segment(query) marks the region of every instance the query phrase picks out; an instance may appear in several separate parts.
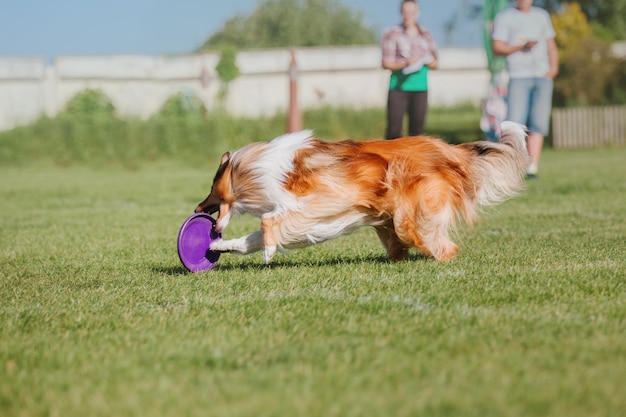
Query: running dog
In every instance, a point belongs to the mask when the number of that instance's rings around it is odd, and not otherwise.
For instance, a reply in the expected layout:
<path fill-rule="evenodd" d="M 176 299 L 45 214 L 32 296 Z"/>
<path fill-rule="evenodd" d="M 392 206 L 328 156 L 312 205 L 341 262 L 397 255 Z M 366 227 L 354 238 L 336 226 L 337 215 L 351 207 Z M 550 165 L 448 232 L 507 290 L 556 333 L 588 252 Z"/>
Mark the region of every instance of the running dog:
<path fill-rule="evenodd" d="M 472 224 L 482 207 L 496 204 L 516 195 L 523 187 L 525 170 L 528 164 L 525 127 L 507 121 L 502 123 L 500 143 L 482 141 L 453 145 L 432 137 L 422 136 L 385 140 L 325 142 L 314 137 L 310 130 L 280 136 L 268 142 L 254 143 L 223 155 L 208 197 L 197 206 L 195 212 L 218 213 L 216 231 L 222 233 L 233 215 L 249 213 L 261 219 L 261 229 L 241 238 L 214 241 L 209 248 L 214 251 L 247 254 L 263 250 L 263 260 L 269 264 L 278 249 L 300 248 L 326 241 L 351 232 L 362 226 L 373 226 L 392 261 L 408 260 L 410 248 L 417 248 L 425 255 L 440 261 L 450 260 L 457 255 L 459 248 L 449 237 L 458 223 Z"/>

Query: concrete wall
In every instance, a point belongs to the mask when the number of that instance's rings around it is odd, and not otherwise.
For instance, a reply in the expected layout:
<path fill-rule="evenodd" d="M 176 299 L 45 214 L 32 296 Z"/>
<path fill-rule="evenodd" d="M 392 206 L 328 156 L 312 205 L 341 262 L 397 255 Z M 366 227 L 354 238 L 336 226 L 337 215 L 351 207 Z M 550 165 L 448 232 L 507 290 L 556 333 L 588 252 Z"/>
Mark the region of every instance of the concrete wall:
<path fill-rule="evenodd" d="M 38 59 L 0 59 L 0 129 L 4 130 L 20 124 L 28 123 L 38 117 L 44 110 L 46 79 L 46 67 L 43 61 Z"/>
<path fill-rule="evenodd" d="M 209 110 L 216 106 L 220 83 L 215 67 L 220 59 L 216 53 L 184 56 L 101 56 L 59 57 L 49 66 L 39 59 L 22 59 L 0 58 L 0 131 L 33 121 L 42 114 L 53 116 L 63 108 L 68 99 L 86 88 L 101 90 L 111 99 L 119 114 L 146 118 L 158 110 L 165 100 L 173 94 L 181 91 L 198 96 Z M 298 93 L 301 109 L 327 105 L 360 108 L 385 106 L 389 72 L 380 69 L 380 50 L 376 45 L 328 48 L 299 48 L 295 50 L 298 67 Z M 272 115 L 287 110 L 289 94 L 289 73 L 290 51 L 285 49 L 240 51 L 236 58 L 241 75 L 231 83 L 225 103 L 226 109 L 233 114 L 252 117 Z M 486 93 L 489 79 L 485 54 L 481 48 L 471 49 L 444 49 L 440 51 L 440 68 L 430 74 L 430 104 L 437 106 L 470 102 L 478 104 Z"/>

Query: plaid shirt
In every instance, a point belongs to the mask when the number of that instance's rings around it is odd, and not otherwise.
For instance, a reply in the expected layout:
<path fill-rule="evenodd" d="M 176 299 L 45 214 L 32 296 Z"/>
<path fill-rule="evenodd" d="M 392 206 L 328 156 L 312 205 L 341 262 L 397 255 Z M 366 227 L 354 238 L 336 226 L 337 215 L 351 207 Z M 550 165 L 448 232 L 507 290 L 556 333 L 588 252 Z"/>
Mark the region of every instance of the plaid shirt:
<path fill-rule="evenodd" d="M 437 49 L 434 39 L 429 31 L 419 26 L 420 32 L 417 37 L 412 37 L 407 33 L 402 25 L 398 25 L 390 28 L 385 31 L 381 39 L 382 61 L 387 61 L 398 62 L 405 61 L 412 57 L 422 58 L 429 54 L 437 58 Z"/>

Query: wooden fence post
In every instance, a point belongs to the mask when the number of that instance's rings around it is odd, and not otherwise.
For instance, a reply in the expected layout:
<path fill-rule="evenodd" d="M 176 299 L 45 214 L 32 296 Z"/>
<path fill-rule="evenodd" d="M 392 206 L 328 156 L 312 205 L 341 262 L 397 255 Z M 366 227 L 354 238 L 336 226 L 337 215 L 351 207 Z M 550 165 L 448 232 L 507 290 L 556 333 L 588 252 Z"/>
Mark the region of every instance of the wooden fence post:
<path fill-rule="evenodd" d="M 287 132 L 291 133 L 302 130 L 302 115 L 299 107 L 298 98 L 298 88 L 297 81 L 298 76 L 297 71 L 297 66 L 295 54 L 295 50 L 290 50 L 291 58 L 289 68 L 289 106 L 288 111 Z"/>

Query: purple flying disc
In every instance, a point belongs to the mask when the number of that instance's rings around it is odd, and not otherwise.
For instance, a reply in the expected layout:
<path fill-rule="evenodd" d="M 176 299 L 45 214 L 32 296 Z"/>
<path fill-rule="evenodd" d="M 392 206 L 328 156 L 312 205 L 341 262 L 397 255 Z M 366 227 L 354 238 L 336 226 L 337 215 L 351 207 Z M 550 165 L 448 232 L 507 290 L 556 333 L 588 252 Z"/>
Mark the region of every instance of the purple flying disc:
<path fill-rule="evenodd" d="M 183 265 L 191 272 L 198 272 L 211 269 L 214 267 L 220 256 L 220 252 L 210 251 L 209 248 L 211 243 L 216 240 L 221 238 L 221 235 L 215 231 L 216 220 L 208 214 L 204 213 L 196 213 L 187 218 L 179 231 L 177 247 L 179 257 Z"/>

